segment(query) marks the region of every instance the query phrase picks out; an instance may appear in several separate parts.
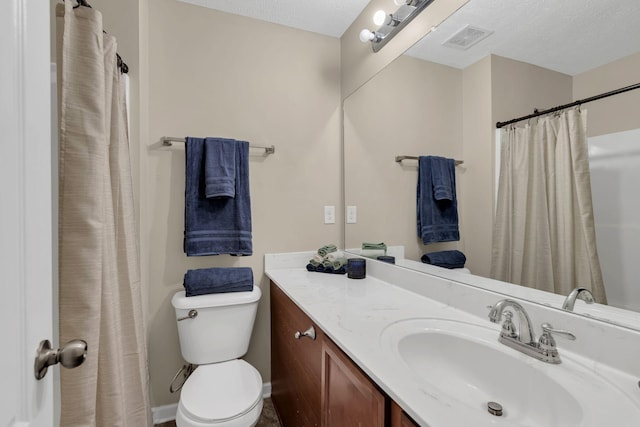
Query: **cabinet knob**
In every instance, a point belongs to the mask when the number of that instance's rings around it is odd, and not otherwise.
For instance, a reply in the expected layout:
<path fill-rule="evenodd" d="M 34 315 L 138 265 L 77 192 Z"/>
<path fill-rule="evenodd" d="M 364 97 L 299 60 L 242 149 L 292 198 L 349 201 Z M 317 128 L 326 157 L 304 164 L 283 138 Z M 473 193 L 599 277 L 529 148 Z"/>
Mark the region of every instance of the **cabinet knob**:
<path fill-rule="evenodd" d="M 300 339 L 305 336 L 311 339 L 311 340 L 315 340 L 316 338 L 316 333 L 314 328 L 312 324 L 305 332 L 296 331 L 294 335 L 295 339 Z"/>

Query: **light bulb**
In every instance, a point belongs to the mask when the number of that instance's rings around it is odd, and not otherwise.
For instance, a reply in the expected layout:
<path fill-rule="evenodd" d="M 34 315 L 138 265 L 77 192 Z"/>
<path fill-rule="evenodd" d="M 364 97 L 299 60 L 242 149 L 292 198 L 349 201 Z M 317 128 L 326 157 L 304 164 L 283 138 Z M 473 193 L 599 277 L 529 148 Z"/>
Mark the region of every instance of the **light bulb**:
<path fill-rule="evenodd" d="M 374 40 L 375 36 L 374 33 L 373 33 L 367 29 L 363 29 L 360 33 L 359 37 L 361 42 L 366 43 L 366 42 Z"/>
<path fill-rule="evenodd" d="M 380 26 L 384 24 L 386 20 L 387 16 L 386 12 L 383 10 L 379 10 L 374 14 L 373 19 L 373 21 L 375 25 Z"/>
<path fill-rule="evenodd" d="M 406 4 L 407 3 L 406 0 L 394 0 L 394 4 L 397 6 L 402 6 Z"/>

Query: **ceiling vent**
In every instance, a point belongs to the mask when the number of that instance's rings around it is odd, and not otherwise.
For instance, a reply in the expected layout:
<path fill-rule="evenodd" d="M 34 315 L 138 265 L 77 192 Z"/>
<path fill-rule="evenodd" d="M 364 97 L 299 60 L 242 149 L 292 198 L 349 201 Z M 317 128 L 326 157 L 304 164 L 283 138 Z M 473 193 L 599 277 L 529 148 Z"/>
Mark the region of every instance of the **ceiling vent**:
<path fill-rule="evenodd" d="M 444 42 L 443 45 L 449 47 L 461 50 L 465 50 L 469 48 L 487 37 L 494 32 L 477 27 L 467 25 Z"/>

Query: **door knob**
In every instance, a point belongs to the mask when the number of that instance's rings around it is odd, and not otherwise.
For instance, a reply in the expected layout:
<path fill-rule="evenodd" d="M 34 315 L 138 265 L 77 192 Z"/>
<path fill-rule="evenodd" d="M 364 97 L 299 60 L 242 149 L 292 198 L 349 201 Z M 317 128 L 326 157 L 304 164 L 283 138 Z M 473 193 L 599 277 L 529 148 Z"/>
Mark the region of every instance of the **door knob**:
<path fill-rule="evenodd" d="M 51 344 L 48 339 L 41 341 L 36 354 L 34 366 L 35 376 L 37 380 L 43 379 L 47 372 L 49 366 L 59 363 L 66 368 L 74 368 L 81 365 L 85 361 L 87 354 L 87 343 L 83 340 L 73 340 L 68 342 L 59 349 L 52 349 Z"/>

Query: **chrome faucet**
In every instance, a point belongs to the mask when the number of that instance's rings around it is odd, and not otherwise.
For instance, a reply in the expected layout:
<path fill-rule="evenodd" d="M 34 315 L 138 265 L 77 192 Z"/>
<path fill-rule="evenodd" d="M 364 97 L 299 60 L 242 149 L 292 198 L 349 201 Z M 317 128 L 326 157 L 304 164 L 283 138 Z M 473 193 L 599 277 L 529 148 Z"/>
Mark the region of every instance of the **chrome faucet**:
<path fill-rule="evenodd" d="M 595 300 L 591 291 L 586 288 L 582 287 L 578 287 L 573 289 L 566 298 L 562 306 L 562 309 L 570 311 L 573 311 L 575 303 L 578 298 L 583 300 L 588 304 L 594 304 Z"/>
<path fill-rule="evenodd" d="M 574 334 L 568 331 L 555 329 L 548 323 L 543 323 L 542 328 L 543 332 L 538 342 L 536 342 L 530 318 L 522 306 L 514 300 L 505 299 L 497 302 L 491 309 L 489 316 L 489 320 L 494 323 L 499 323 L 504 314 L 505 319 L 502 325 L 499 341 L 507 346 L 544 362 L 556 364 L 561 363 L 553 333 L 571 340 L 577 339 Z M 513 313 L 510 311 L 503 312 L 508 308 L 518 315 L 521 326 L 516 330 L 512 320 Z"/>
<path fill-rule="evenodd" d="M 506 307 L 511 307 L 519 317 L 524 326 L 520 328 L 519 335 L 516 332 L 511 319 L 513 315 L 509 312 L 506 313 L 506 319 L 502 326 L 501 338 L 506 336 L 519 341 L 530 345 L 534 344 L 534 334 L 530 318 L 522 306 L 514 300 L 504 299 L 496 303 L 492 308 L 489 314 L 489 320 L 494 323 L 498 323 L 503 316 L 503 312 Z"/>

